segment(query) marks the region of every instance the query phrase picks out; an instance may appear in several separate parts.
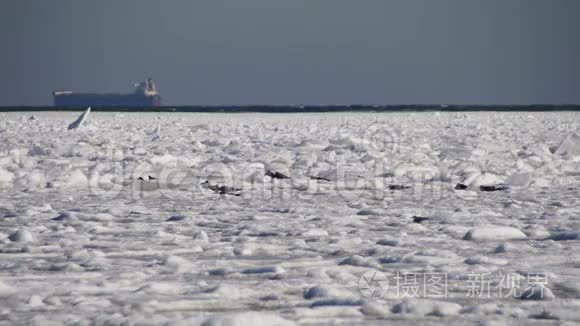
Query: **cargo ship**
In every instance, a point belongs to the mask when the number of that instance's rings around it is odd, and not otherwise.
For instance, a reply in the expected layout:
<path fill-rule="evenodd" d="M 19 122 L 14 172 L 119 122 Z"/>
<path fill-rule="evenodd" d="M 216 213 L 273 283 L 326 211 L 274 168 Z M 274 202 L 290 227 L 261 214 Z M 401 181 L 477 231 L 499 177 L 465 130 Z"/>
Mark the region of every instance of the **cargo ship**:
<path fill-rule="evenodd" d="M 158 107 L 162 105 L 162 99 L 158 92 L 152 79 L 148 78 L 146 81 L 135 84 L 135 92 L 126 94 L 114 93 L 80 93 L 69 91 L 54 91 L 53 95 L 54 107 L 84 107 L 88 106 L 97 107 Z"/>

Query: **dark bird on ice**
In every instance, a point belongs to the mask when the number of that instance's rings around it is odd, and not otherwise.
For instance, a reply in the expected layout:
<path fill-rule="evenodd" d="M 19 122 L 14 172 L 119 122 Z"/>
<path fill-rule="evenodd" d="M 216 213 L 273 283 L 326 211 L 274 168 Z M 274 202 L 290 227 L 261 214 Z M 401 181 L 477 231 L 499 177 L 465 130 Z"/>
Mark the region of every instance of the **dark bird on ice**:
<path fill-rule="evenodd" d="M 327 181 L 331 181 L 330 179 L 322 177 L 316 176 L 310 176 L 310 179 L 314 180 Z"/>
<path fill-rule="evenodd" d="M 148 176 L 147 180 L 157 180 L 157 178 L 150 176 Z M 142 177 L 140 177 L 136 180 L 140 180 L 143 181 L 146 180 Z"/>
<path fill-rule="evenodd" d="M 424 221 L 429 219 L 429 217 L 415 216 L 413 216 L 413 223 L 420 223 Z"/>
<path fill-rule="evenodd" d="M 265 176 L 268 176 L 272 178 L 273 179 L 289 179 L 291 178 L 279 172 L 273 172 L 269 170 L 267 172 L 266 170 Z"/>
<path fill-rule="evenodd" d="M 469 187 L 466 185 L 461 183 L 457 183 L 455 187 L 455 190 L 465 190 Z"/>
<path fill-rule="evenodd" d="M 507 185 L 499 184 L 501 185 L 484 185 L 480 186 L 480 190 L 485 192 L 504 191 L 508 190 L 511 188 Z"/>
<path fill-rule="evenodd" d="M 206 181 L 201 183 L 201 186 L 212 191 L 221 195 L 228 195 L 241 196 L 241 193 L 240 193 L 242 189 L 229 186 L 221 185 L 218 184 L 212 185 L 208 182 L 210 181 Z"/>
<path fill-rule="evenodd" d="M 390 190 L 403 190 L 411 188 L 410 186 L 400 185 L 396 185 L 396 184 L 394 185 L 389 185 L 388 188 Z"/>

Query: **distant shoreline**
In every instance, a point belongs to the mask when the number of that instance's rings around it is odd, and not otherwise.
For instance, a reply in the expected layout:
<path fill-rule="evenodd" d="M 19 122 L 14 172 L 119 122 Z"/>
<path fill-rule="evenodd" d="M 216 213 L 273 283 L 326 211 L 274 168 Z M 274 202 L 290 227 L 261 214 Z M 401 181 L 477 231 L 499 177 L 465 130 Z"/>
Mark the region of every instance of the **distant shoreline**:
<path fill-rule="evenodd" d="M 298 113 L 345 112 L 423 112 L 432 111 L 455 112 L 490 111 L 495 112 L 539 112 L 562 111 L 580 111 L 580 105 L 307 105 L 303 106 L 275 105 L 271 106 L 263 105 L 215 106 L 205 106 L 198 105 L 194 106 L 174 106 L 152 107 L 92 107 L 92 111 L 109 112 L 183 112 L 206 113 Z M 0 108 L 0 112 L 73 111 L 85 110 L 87 107 L 65 107 L 43 106 L 5 106 Z"/>

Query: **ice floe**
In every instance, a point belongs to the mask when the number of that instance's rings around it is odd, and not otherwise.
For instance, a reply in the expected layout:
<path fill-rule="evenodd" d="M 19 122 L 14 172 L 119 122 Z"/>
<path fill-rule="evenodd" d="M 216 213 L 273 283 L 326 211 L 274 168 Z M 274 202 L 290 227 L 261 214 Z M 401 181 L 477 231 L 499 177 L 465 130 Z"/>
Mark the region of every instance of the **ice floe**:
<path fill-rule="evenodd" d="M 483 226 L 475 227 L 471 229 L 465 234 L 464 238 L 465 240 L 480 241 L 490 241 L 513 240 L 521 240 L 527 238 L 526 234 L 520 230 L 516 228 L 504 226 L 494 226 L 490 225 L 488 226 Z"/>

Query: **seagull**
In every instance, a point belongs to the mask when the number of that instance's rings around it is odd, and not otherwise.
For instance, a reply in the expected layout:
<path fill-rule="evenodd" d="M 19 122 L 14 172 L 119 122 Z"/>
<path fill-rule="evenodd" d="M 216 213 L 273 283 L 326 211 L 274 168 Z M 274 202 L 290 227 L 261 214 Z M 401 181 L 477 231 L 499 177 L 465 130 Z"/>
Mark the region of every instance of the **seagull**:
<path fill-rule="evenodd" d="M 273 179 L 291 179 L 291 178 L 279 172 L 273 172 L 269 170 L 267 172 L 266 170 L 265 176 L 269 176 L 270 177 Z"/>
<path fill-rule="evenodd" d="M 497 185 L 490 185 L 492 186 L 487 185 L 483 185 L 479 187 L 481 191 L 488 192 L 501 191 L 505 191 L 510 189 L 511 188 L 507 185 L 501 184 Z"/>
<path fill-rule="evenodd" d="M 466 185 L 461 183 L 457 183 L 455 187 L 455 190 L 465 190 L 469 187 Z"/>
<path fill-rule="evenodd" d="M 212 185 L 208 182 L 210 181 L 206 181 L 201 183 L 201 186 L 204 188 L 209 189 L 221 195 L 228 195 L 241 196 L 241 193 L 240 193 L 242 189 L 228 186 L 215 184 L 216 185 Z"/>
<path fill-rule="evenodd" d="M 388 186 L 389 190 L 403 190 L 411 188 L 410 186 L 400 185 L 390 185 Z"/>
<path fill-rule="evenodd" d="M 146 180 L 156 180 L 158 179 L 149 175 L 147 178 L 148 179 L 145 179 L 142 177 L 137 178 L 137 180 L 145 181 Z"/>
<path fill-rule="evenodd" d="M 499 185 L 481 185 L 479 188 L 480 191 L 485 192 L 506 191 L 510 189 L 509 185 L 501 184 L 497 184 Z M 468 186 L 464 184 L 460 183 L 457 183 L 456 187 L 455 185 L 455 190 L 467 190 Z"/>
<path fill-rule="evenodd" d="M 413 216 L 413 223 L 419 223 L 419 224 L 424 221 L 427 220 L 429 220 L 429 217 L 415 216 Z"/>
<path fill-rule="evenodd" d="M 330 179 L 322 177 L 316 176 L 310 176 L 310 179 L 315 180 L 327 181 L 331 181 Z"/>

